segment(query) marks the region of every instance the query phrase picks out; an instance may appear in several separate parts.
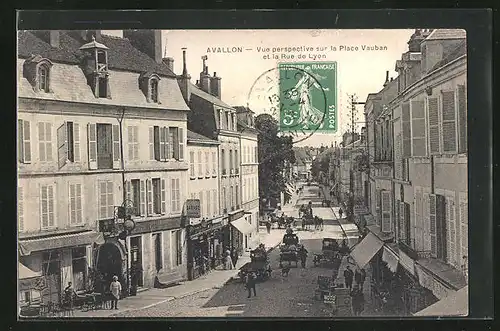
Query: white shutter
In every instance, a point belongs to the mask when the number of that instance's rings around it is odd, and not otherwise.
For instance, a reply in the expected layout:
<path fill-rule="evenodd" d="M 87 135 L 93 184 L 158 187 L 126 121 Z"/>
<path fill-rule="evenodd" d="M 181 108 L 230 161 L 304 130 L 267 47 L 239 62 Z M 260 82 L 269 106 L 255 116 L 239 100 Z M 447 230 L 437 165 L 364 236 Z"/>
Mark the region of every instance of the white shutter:
<path fill-rule="evenodd" d="M 73 122 L 73 140 L 74 158 L 74 162 L 80 162 L 81 157 L 80 154 L 80 127 L 78 123 Z"/>
<path fill-rule="evenodd" d="M 23 163 L 31 163 L 31 155 L 30 122 L 23 120 L 18 120 L 18 126 L 19 152 L 18 150 L 19 156 L 19 161 Z"/>
<path fill-rule="evenodd" d="M 108 210 L 107 213 L 107 217 L 110 218 L 114 216 L 114 203 L 115 205 L 114 198 L 114 185 L 113 181 L 108 181 L 106 182 L 107 186 L 107 191 L 106 189 L 107 196 L 107 206 Z"/>
<path fill-rule="evenodd" d="M 426 191 L 422 196 L 422 205 L 423 229 L 423 239 L 424 251 L 431 252 L 430 219 L 429 194 Z"/>
<path fill-rule="evenodd" d="M 128 158 L 130 161 L 134 160 L 134 143 L 133 145 L 134 139 L 134 127 L 132 126 L 128 126 Z"/>
<path fill-rule="evenodd" d="M 426 139 L 425 116 L 425 106 L 424 101 L 411 101 L 411 122 L 412 144 L 412 156 L 427 156 L 426 145 Z"/>
<path fill-rule="evenodd" d="M 457 131 L 456 124 L 455 101 L 455 91 L 442 91 L 442 110 L 441 114 L 442 126 L 442 140 L 443 152 L 450 152 L 457 153 Z"/>
<path fill-rule="evenodd" d="M 382 221 L 381 230 L 386 233 L 391 232 L 392 228 L 392 219 L 391 198 L 391 193 L 390 191 L 382 190 L 381 193 Z"/>
<path fill-rule="evenodd" d="M 184 129 L 182 128 L 178 128 L 178 141 L 179 149 L 178 160 L 184 160 L 184 145 L 185 147 L 184 140 Z"/>
<path fill-rule="evenodd" d="M 376 189 L 376 220 L 378 225 L 380 226 L 381 222 L 381 190 Z"/>
<path fill-rule="evenodd" d="M 205 175 L 208 176 L 211 174 L 210 165 L 211 165 L 210 160 L 210 155 L 208 151 L 205 151 Z"/>
<path fill-rule="evenodd" d="M 398 215 L 399 233 L 399 237 L 401 241 L 406 242 L 407 239 L 406 236 L 407 231 L 404 217 L 405 213 L 405 203 L 398 200 L 397 202 L 396 200 L 396 204 L 398 207 Z"/>
<path fill-rule="evenodd" d="M 24 194 L 23 187 L 18 187 L 18 202 L 17 200 L 18 208 L 18 231 L 20 232 L 24 231 Z"/>
<path fill-rule="evenodd" d="M 429 194 L 428 197 L 429 198 L 428 203 L 429 201 L 428 208 L 429 212 L 430 230 L 430 239 L 431 253 L 433 257 L 437 257 L 437 244 L 438 246 L 437 239 L 437 202 L 436 195 L 434 194 Z"/>
<path fill-rule="evenodd" d="M 54 200 L 55 196 L 54 187 L 53 185 L 49 185 L 47 190 L 48 202 L 48 226 L 50 227 L 54 227 L 55 225 L 55 210 Z"/>
<path fill-rule="evenodd" d="M 147 214 L 148 216 L 153 214 L 153 200 L 151 180 L 147 178 L 146 183 L 146 191 L 147 209 Z"/>
<path fill-rule="evenodd" d="M 466 90 L 465 85 L 458 85 L 457 89 L 458 119 L 458 153 L 467 153 L 467 111 L 466 94 Z"/>
<path fill-rule="evenodd" d="M 161 179 L 161 213 L 164 214 L 166 213 L 166 181 L 165 179 Z"/>
<path fill-rule="evenodd" d="M 131 185 L 131 181 L 129 180 L 128 180 L 124 183 L 126 183 L 126 199 L 130 202 L 128 203 L 133 202 L 132 191 Z"/>
<path fill-rule="evenodd" d="M 69 219 L 69 221 L 70 225 L 74 225 L 76 222 L 76 194 L 75 189 L 76 191 L 76 187 L 74 184 L 70 183 L 68 185 L 69 205 L 68 203 Z"/>
<path fill-rule="evenodd" d="M 402 124 L 402 157 L 407 158 L 411 156 L 411 121 L 410 104 L 407 102 L 402 104 L 401 120 Z"/>
<path fill-rule="evenodd" d="M 46 126 L 45 131 L 46 154 L 47 158 L 46 161 L 50 161 L 49 162 L 53 160 L 52 149 L 52 124 L 50 123 L 45 123 Z"/>
<path fill-rule="evenodd" d="M 82 224 L 83 222 L 83 210 L 82 203 L 83 205 L 82 198 L 82 185 L 80 184 L 76 184 L 76 220 L 78 224 Z"/>
<path fill-rule="evenodd" d="M 138 126 L 134 126 L 133 128 L 134 134 L 134 160 L 139 160 L 139 135 L 138 130 L 139 130 Z"/>
<path fill-rule="evenodd" d="M 455 203 L 455 197 L 446 197 L 446 216 L 448 228 L 447 234 L 448 234 L 449 249 L 448 258 L 449 264 L 456 265 L 457 259 L 456 254 L 457 256 L 457 240 L 456 236 Z"/>
<path fill-rule="evenodd" d="M 120 126 L 118 125 L 113 125 L 112 128 L 113 149 L 113 168 L 115 169 L 119 169 L 120 167 L 120 158 L 121 160 L 120 153 Z"/>
<path fill-rule="evenodd" d="M 165 127 L 165 136 L 166 134 L 165 143 L 165 147 L 166 157 L 165 155 L 166 160 L 167 160 L 171 159 L 172 149 L 173 143 L 170 138 L 170 130 L 172 130 L 168 127 Z"/>
<path fill-rule="evenodd" d="M 59 169 L 63 167 L 67 163 L 68 159 L 68 147 L 67 122 L 65 122 L 57 129 L 58 159 L 58 165 Z"/>
<path fill-rule="evenodd" d="M 149 154 L 150 160 L 155 160 L 154 149 L 154 129 L 153 127 L 149 127 Z"/>
<path fill-rule="evenodd" d="M 88 155 L 89 169 L 97 169 L 97 135 L 96 124 L 89 123 L 87 126 L 88 142 Z"/>
<path fill-rule="evenodd" d="M 429 142 L 429 150 L 430 154 L 436 154 L 440 153 L 440 140 L 439 133 L 440 135 L 439 124 L 439 115 L 438 98 L 427 98 L 427 109 L 428 109 L 427 113 L 428 118 Z"/>
<path fill-rule="evenodd" d="M 212 152 L 212 174 L 215 175 L 217 174 L 217 161 L 216 152 Z"/>
<path fill-rule="evenodd" d="M 161 127 L 159 128 L 160 132 L 160 161 L 164 161 L 167 159 L 166 155 L 167 149 L 166 151 L 167 139 L 168 139 L 165 127 Z"/>
<path fill-rule="evenodd" d="M 460 217 L 459 215 L 460 221 L 460 244 L 461 248 L 460 252 L 461 256 L 460 257 L 462 262 L 462 256 L 468 256 L 468 198 L 466 192 L 460 192 L 459 198 L 460 210 L 459 209 Z"/>
<path fill-rule="evenodd" d="M 142 180 L 140 182 L 140 214 L 141 216 L 145 216 L 146 214 L 146 199 L 145 186 L 145 182 L 146 181 Z"/>

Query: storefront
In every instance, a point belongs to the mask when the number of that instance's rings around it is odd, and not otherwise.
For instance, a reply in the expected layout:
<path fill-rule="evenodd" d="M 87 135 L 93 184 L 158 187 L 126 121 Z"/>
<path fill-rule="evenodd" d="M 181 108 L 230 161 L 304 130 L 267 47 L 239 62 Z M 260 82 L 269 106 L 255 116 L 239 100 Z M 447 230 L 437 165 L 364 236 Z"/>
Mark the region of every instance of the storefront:
<path fill-rule="evenodd" d="M 249 243 L 249 237 L 253 231 L 253 229 L 251 225 L 244 216 L 245 214 L 243 210 L 241 210 L 229 215 L 229 220 L 231 227 L 231 249 L 236 250 L 240 255 L 248 247 Z"/>
<path fill-rule="evenodd" d="M 227 218 L 220 217 L 209 220 L 203 219 L 198 223 L 193 223 L 189 225 L 187 229 L 188 233 L 188 279 L 191 280 L 198 278 L 210 269 L 214 269 L 223 264 L 223 259 L 225 243 L 224 238 L 224 229 L 227 224 Z"/>

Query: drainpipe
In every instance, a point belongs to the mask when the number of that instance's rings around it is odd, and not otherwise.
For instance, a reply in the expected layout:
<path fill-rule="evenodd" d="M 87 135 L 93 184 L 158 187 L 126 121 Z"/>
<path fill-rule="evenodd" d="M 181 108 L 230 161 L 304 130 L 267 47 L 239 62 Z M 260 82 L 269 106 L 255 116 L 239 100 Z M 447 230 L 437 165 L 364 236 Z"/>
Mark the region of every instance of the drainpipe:
<path fill-rule="evenodd" d="M 432 154 L 430 157 L 431 182 L 431 194 L 435 194 L 435 178 L 434 161 L 434 157 Z"/>

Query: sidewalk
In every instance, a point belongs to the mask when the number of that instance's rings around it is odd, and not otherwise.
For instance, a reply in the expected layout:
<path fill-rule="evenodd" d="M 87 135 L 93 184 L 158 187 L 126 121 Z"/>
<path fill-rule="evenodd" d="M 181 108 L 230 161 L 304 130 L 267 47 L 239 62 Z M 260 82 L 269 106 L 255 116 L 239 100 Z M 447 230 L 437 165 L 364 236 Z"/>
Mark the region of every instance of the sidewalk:
<path fill-rule="evenodd" d="M 159 304 L 188 296 L 211 289 L 221 288 L 229 281 L 236 277 L 241 266 L 250 261 L 249 252 L 239 258 L 235 269 L 231 270 L 213 270 L 207 274 L 191 281 L 186 281 L 178 285 L 163 289 L 152 288 L 139 293 L 135 296 L 125 298 L 119 301 L 119 310 L 103 309 L 99 310 L 85 311 L 75 310 L 73 317 L 113 317 L 113 315 L 124 312 L 148 308 Z M 261 227 L 258 234 L 261 243 L 263 243 L 269 252 L 273 249 L 282 241 L 284 230 L 273 229 L 268 235 L 265 227 Z"/>

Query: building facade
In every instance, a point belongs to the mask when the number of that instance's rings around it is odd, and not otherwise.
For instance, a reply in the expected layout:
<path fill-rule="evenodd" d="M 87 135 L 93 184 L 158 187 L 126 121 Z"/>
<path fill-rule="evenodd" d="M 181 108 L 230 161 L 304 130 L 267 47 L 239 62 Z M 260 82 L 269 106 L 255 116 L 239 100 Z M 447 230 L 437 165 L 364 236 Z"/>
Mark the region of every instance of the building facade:
<path fill-rule="evenodd" d="M 178 76 L 178 82 L 184 97 L 191 110 L 188 117 L 188 127 L 192 131 L 219 142 L 219 156 L 220 192 L 219 207 L 230 226 L 224 228 L 224 241 L 227 249 L 234 249 L 240 252 L 244 251 L 244 236 L 250 234 L 252 229 L 244 217 L 244 211 L 241 204 L 240 155 L 240 134 L 237 130 L 237 118 L 235 109 L 221 100 L 221 78 L 214 73 L 212 77 L 208 72 L 208 67 L 205 62 L 208 58 L 204 55 L 202 69 L 199 80 L 195 84 L 191 83 L 185 62 L 186 50 L 184 52 L 183 73 Z"/>
<path fill-rule="evenodd" d="M 224 247 L 222 230 L 224 226 L 223 216 L 219 207 L 219 165 L 218 161 L 219 157 L 218 152 L 219 142 L 188 130 L 187 137 L 188 154 L 190 162 L 189 175 L 188 194 L 190 199 L 199 200 L 200 206 L 200 218 L 190 218 L 187 228 L 188 242 L 188 274 L 190 280 L 198 277 L 210 269 L 213 269 L 222 264 Z"/>
<path fill-rule="evenodd" d="M 245 107 L 234 107 L 237 109 L 238 129 L 241 135 L 240 145 L 241 155 L 241 186 L 242 207 L 245 211 L 245 218 L 251 226 L 253 230 L 245 239 L 245 249 L 255 248 L 258 243 L 258 237 L 257 233 L 259 228 L 259 205 L 258 160 L 258 132 L 254 126 L 254 112 Z"/>
<path fill-rule="evenodd" d="M 95 31 L 24 31 L 19 33 L 18 66 L 18 225 L 20 262 L 33 270 L 41 271 L 45 279 L 44 301 L 58 302 L 62 289 L 71 281 L 77 291 L 86 290 L 100 280 L 106 284 L 114 274 L 118 276 L 127 295 L 129 286 L 152 287 L 158 278 L 167 283 L 178 281 L 186 277 L 185 232 L 181 225 L 181 215 L 186 193 L 188 164 L 185 160 L 187 106 L 183 99 L 174 75 L 161 57 L 160 30 L 126 31 L 128 39 L 107 36 Z M 123 206 L 126 213 L 136 224 L 127 237 L 117 236 L 117 221 L 120 217 L 118 206 Z M 147 49 L 138 47 L 145 38 L 151 40 L 153 47 Z"/>

